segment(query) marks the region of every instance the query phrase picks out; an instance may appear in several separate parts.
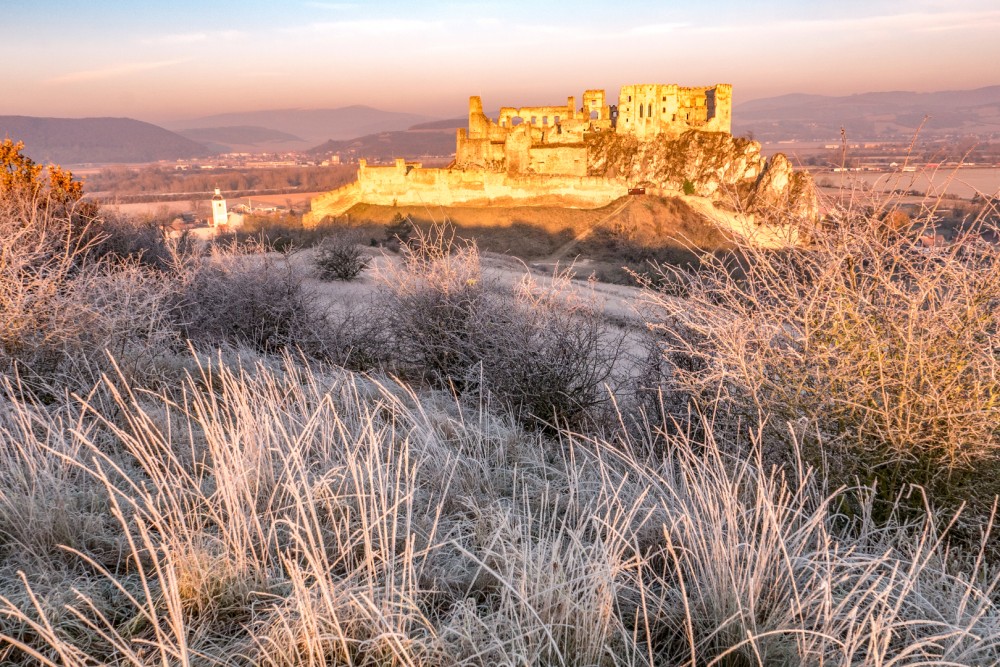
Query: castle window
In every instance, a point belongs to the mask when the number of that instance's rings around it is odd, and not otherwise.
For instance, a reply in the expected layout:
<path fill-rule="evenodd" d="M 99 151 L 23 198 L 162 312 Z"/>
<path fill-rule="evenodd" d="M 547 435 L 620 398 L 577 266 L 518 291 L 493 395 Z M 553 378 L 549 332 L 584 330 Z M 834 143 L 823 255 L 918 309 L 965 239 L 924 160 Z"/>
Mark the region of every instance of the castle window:
<path fill-rule="evenodd" d="M 648 108 L 647 115 L 648 117 L 652 117 L 653 116 L 652 111 L 652 102 L 648 103 Z"/>
<path fill-rule="evenodd" d="M 630 102 L 632 101 L 632 97 L 630 94 L 628 97 L 628 101 Z"/>
<path fill-rule="evenodd" d="M 542 124 L 544 125 L 548 125 L 548 116 L 543 116 L 542 119 Z"/>
<path fill-rule="evenodd" d="M 639 117 L 640 119 L 643 118 L 644 106 L 640 104 L 639 107 Z"/>
<path fill-rule="evenodd" d="M 662 99 L 663 102 L 667 101 L 666 100 L 666 96 L 663 96 Z"/>
<path fill-rule="evenodd" d="M 561 124 L 560 123 L 560 115 L 559 117 L 558 115 L 554 117 L 554 123 L 557 125 Z"/>
<path fill-rule="evenodd" d="M 532 116 L 530 120 L 530 122 L 532 125 L 536 125 L 537 123 L 537 118 L 536 116 Z"/>
<path fill-rule="evenodd" d="M 664 106 L 662 109 L 662 113 L 665 113 L 666 112 L 666 108 Z"/>

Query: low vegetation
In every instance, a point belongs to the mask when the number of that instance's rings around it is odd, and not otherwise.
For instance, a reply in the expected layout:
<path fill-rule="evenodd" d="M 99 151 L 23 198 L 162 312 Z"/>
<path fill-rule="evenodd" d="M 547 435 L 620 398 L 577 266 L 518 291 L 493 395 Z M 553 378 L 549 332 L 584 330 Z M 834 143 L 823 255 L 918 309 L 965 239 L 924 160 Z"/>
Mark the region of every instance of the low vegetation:
<path fill-rule="evenodd" d="M 483 274 L 476 244 L 455 242 L 454 231 L 443 225 L 425 232 L 417 228 L 403 246 L 401 265 L 388 264 L 381 277 L 385 330 L 394 353 L 391 368 L 407 379 L 491 399 L 508 409 L 524 424 L 578 425 L 598 417 L 602 406 L 608 406 L 620 379 L 615 377 L 623 346 L 623 335 L 609 327 L 595 299 L 572 289 L 570 273 L 559 273 L 544 287 L 529 275 L 513 288 Z"/>
<path fill-rule="evenodd" d="M 483 270 L 478 249 L 442 227 L 402 235 L 400 255 L 359 278 L 377 283 L 371 298 L 347 310 L 324 309 L 311 262 L 246 240 L 205 247 L 166 240 L 81 206 L 69 175 L 50 178 L 5 143 L 0 205 L 0 663 L 14 665 L 569 665 L 610 667 L 668 665 L 985 665 L 1000 662 L 999 554 L 991 530 L 995 503 L 1000 291 L 996 246 L 971 233 L 944 247 L 924 248 L 919 231 L 885 225 L 882 210 L 846 211 L 808 234 L 807 244 L 776 253 L 743 245 L 738 260 L 705 256 L 698 271 L 663 268 L 644 290 L 649 335 L 614 324 L 591 289 L 563 273 L 510 285 Z"/>
<path fill-rule="evenodd" d="M 370 265 L 370 257 L 359 246 L 360 238 L 356 235 L 341 231 L 340 233 L 328 237 L 317 247 L 313 260 L 320 278 L 324 280 L 336 280 L 349 281 L 358 277 Z"/>
<path fill-rule="evenodd" d="M 972 501 L 988 517 L 994 494 L 1000 491 L 993 473 L 1000 444 L 1000 256 L 996 244 L 985 241 L 983 221 L 971 221 L 963 235 L 945 247 L 924 247 L 928 236 L 919 229 L 898 230 L 899 215 L 847 212 L 811 233 L 807 247 L 772 253 L 750 246 L 743 249 L 743 269 L 738 276 L 722 261 L 707 262 L 697 273 L 684 273 L 687 297 L 682 300 L 650 294 L 671 385 L 691 398 L 701 413 L 724 414 L 742 424 L 768 424 L 768 441 L 784 443 L 775 450 L 786 453 L 793 439 L 811 462 L 838 483 L 852 484 L 859 477 L 889 503 L 915 483 L 953 506 Z"/>

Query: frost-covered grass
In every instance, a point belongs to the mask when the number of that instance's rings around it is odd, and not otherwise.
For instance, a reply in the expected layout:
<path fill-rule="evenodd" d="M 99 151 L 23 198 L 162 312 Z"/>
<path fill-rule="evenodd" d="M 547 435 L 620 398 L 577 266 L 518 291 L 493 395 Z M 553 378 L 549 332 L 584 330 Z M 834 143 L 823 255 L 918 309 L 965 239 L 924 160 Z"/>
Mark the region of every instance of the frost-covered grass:
<path fill-rule="evenodd" d="M 220 360 L 202 365 L 179 392 L 150 394 L 117 384 L 97 406 L 78 401 L 56 413 L 16 401 L 4 404 L 0 493 L 2 659 L 8 664 L 308 664 L 826 665 L 991 664 L 1000 657 L 1000 613 L 994 603 L 996 579 L 980 552 L 949 552 L 940 541 L 949 517 L 873 523 L 868 500 L 852 519 L 837 513 L 838 500 L 804 467 L 785 475 L 762 465 L 755 442 L 748 442 L 749 458 L 733 459 L 714 441 L 710 424 L 699 439 L 640 432 L 641 440 L 611 442 L 566 431 L 553 438 L 523 430 L 483 406 L 463 406 L 443 393 L 424 393 L 335 370 L 307 371 L 297 362 L 245 365 Z"/>

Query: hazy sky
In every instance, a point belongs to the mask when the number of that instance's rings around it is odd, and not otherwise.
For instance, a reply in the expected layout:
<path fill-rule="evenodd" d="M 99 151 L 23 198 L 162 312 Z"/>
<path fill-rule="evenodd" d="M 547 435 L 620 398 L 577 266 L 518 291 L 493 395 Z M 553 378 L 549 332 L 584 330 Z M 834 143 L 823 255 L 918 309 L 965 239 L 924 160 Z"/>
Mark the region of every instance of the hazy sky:
<path fill-rule="evenodd" d="M 536 2 L 374 1 L 157 0 L 0 0 L 0 91 L 0 114 L 59 116 L 128 116 L 156 122 L 236 110 L 333 107 L 360 104 L 446 117 L 463 114 L 470 94 L 482 94 L 486 108 L 560 102 L 591 87 L 615 92 L 623 83 L 674 82 L 687 85 L 733 82 L 735 101 L 794 92 L 837 94 L 887 90 L 949 90 L 1000 84 L 1000 3 L 996 0 L 777 0 L 746 2 L 737 0 Z"/>

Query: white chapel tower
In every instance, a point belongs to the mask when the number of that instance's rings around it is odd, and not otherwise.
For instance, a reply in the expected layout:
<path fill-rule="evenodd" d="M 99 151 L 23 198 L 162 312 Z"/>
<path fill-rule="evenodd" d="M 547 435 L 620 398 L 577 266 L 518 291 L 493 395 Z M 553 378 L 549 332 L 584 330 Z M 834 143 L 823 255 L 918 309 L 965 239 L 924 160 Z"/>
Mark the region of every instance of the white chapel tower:
<path fill-rule="evenodd" d="M 219 188 L 215 188 L 215 192 L 212 198 L 212 223 L 213 227 L 218 227 L 222 225 L 226 225 L 228 221 L 228 216 L 226 202 L 222 195 Z"/>

